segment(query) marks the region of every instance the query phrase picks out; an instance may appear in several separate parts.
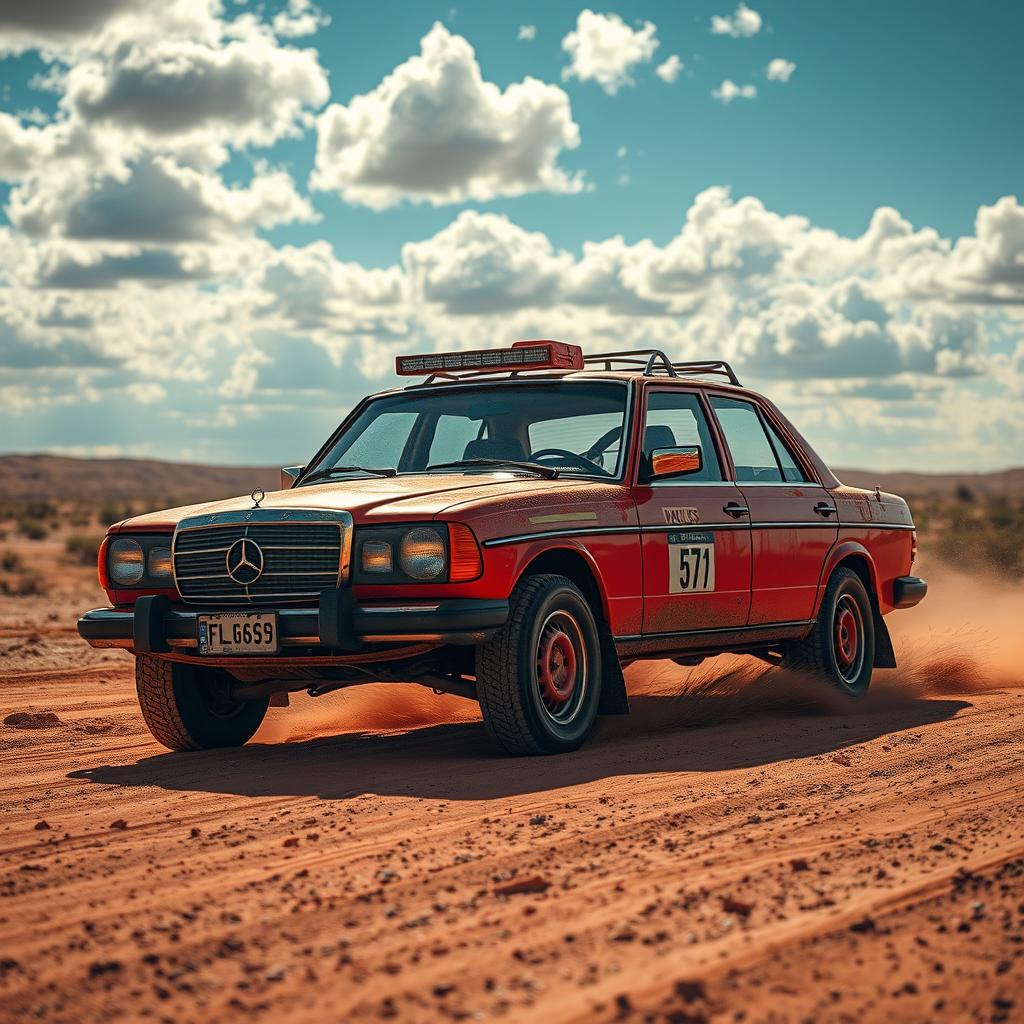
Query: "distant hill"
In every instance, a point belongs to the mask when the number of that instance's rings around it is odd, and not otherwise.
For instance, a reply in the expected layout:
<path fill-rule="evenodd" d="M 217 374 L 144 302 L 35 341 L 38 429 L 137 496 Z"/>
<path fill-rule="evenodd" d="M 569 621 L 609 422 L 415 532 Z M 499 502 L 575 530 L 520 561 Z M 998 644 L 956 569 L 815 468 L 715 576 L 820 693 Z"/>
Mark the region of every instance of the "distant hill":
<path fill-rule="evenodd" d="M 230 497 L 251 492 L 258 485 L 270 491 L 279 487 L 279 467 L 227 467 L 185 464 L 141 459 L 103 458 L 72 458 L 50 455 L 0 455 L 0 501 L 41 499 L 103 501 L 152 500 L 157 507 Z"/>
<path fill-rule="evenodd" d="M 908 499 L 926 496 L 949 497 L 964 489 L 979 498 L 1002 496 L 1024 497 L 1024 468 L 1012 468 L 989 473 L 958 473 L 936 474 L 912 472 L 875 472 L 863 470 L 834 470 L 837 477 L 848 485 L 871 488 L 877 484 L 882 490 L 898 494 Z"/>
<path fill-rule="evenodd" d="M 127 501 L 151 500 L 156 504 L 181 504 L 249 493 L 257 485 L 269 490 L 278 488 L 279 467 L 228 467 L 195 465 L 140 459 L 104 458 L 72 458 L 50 455 L 0 455 L 0 500 L 69 499 Z M 1024 496 L 1024 467 L 989 473 L 956 473 L 876 472 L 861 470 L 835 470 L 837 476 L 847 484 L 893 492 L 908 498 L 954 495 L 960 487 L 980 498 L 995 496 Z"/>

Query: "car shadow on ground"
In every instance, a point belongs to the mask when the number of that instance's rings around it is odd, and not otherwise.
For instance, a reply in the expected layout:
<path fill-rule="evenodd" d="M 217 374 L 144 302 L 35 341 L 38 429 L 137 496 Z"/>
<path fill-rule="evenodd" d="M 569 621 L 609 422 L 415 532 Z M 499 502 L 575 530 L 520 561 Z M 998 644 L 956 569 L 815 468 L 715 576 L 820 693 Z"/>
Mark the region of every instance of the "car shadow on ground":
<path fill-rule="evenodd" d="M 843 713 L 786 709 L 737 710 L 730 698 L 646 696 L 633 699 L 631 716 L 601 719 L 595 735 L 580 752 L 540 758 L 507 758 L 495 753 L 482 724 L 436 725 L 400 734 L 354 733 L 289 742 L 192 753 L 162 753 L 127 764 L 99 766 L 70 772 L 68 777 L 106 785 L 158 787 L 170 791 L 219 793 L 249 797 L 285 796 L 348 799 L 365 794 L 449 800 L 486 800 L 569 787 L 611 777 L 665 773 L 710 773 L 823 755 L 884 736 L 945 721 L 972 705 L 961 699 L 908 699 L 899 706 L 857 709 Z"/>

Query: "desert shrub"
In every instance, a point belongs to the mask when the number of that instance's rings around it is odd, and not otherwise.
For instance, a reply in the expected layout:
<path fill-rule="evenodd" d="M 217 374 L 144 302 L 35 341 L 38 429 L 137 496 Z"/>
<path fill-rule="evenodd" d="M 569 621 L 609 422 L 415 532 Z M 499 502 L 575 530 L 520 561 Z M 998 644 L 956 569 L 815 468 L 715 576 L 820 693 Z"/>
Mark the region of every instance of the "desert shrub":
<path fill-rule="evenodd" d="M 91 535 L 73 534 L 67 538 L 65 548 L 70 561 L 84 565 L 93 565 L 96 561 L 100 540 Z"/>
<path fill-rule="evenodd" d="M 77 528 L 87 527 L 93 522 L 94 512 L 91 507 L 77 504 L 67 513 L 66 522 L 71 526 Z"/>
<path fill-rule="evenodd" d="M 23 573 L 0 579 L 0 593 L 6 596 L 19 597 L 42 595 L 46 593 L 46 589 L 40 576 L 31 572 L 23 572 Z"/>
<path fill-rule="evenodd" d="M 17 532 L 29 540 L 36 541 L 44 539 L 49 532 L 47 524 L 34 517 L 27 515 L 23 515 L 17 519 Z"/>
<path fill-rule="evenodd" d="M 24 503 L 21 510 L 21 516 L 40 520 L 44 519 L 51 520 L 58 516 L 58 508 L 49 501 L 41 500 L 31 500 Z"/>
<path fill-rule="evenodd" d="M 105 527 L 134 515 L 134 507 L 132 503 L 105 502 L 99 507 L 97 515 L 98 522 Z"/>
<path fill-rule="evenodd" d="M 24 563 L 20 556 L 14 551 L 5 551 L 0 558 L 0 568 L 7 573 L 20 573 L 25 571 Z"/>
<path fill-rule="evenodd" d="M 0 567 L 3 571 L 0 581 L 0 594 L 7 596 L 23 597 L 37 595 L 45 593 L 45 588 L 41 577 L 26 566 L 23 560 L 16 552 L 9 550 L 0 555 Z"/>

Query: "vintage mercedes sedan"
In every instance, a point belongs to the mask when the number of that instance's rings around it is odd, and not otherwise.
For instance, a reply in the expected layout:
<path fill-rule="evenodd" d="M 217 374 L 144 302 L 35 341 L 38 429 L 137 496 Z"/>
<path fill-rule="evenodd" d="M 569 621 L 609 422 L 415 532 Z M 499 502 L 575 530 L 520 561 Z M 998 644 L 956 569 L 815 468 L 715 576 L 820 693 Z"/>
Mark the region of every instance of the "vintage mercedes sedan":
<path fill-rule="evenodd" d="M 413 683 L 478 701 L 486 728 L 502 750 L 513 755 L 573 751 L 588 737 L 597 715 L 629 711 L 623 668 L 637 659 L 672 659 L 686 666 L 722 652 L 742 652 L 812 673 L 852 698 L 867 691 L 873 668 L 896 665 L 883 615 L 919 603 L 927 583 L 911 574 L 917 541 L 908 505 L 895 495 L 843 486 L 771 401 L 742 387 L 725 362 L 679 363 L 657 350 L 585 355 L 579 347 L 551 341 L 527 341 L 508 348 L 398 357 L 397 373 L 423 380 L 361 401 L 305 467 L 282 470 L 281 490 L 138 516 L 112 526 L 99 551 L 99 576 L 111 605 L 85 613 L 78 631 L 94 647 L 121 647 L 135 655 L 138 698 L 150 731 L 171 750 L 243 745 L 256 731 L 270 704 L 287 705 L 290 690 L 318 695 L 365 682 Z"/>

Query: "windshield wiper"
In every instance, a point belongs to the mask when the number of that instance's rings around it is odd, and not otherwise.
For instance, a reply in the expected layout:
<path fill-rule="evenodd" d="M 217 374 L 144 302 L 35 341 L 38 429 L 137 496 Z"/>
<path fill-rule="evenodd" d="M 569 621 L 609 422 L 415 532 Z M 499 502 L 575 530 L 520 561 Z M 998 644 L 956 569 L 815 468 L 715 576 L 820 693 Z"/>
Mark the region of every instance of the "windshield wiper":
<path fill-rule="evenodd" d="M 451 468 L 508 466 L 529 471 L 548 479 L 553 479 L 559 476 L 558 469 L 533 462 L 509 459 L 487 458 L 471 458 L 426 466 L 426 471 Z"/>
<path fill-rule="evenodd" d="M 313 481 L 329 478 L 336 474 L 355 472 L 362 472 L 382 477 L 397 477 L 397 470 L 390 468 L 374 468 L 358 466 L 334 466 L 329 468 L 317 471 L 303 478 L 300 484 L 305 484 Z"/>

